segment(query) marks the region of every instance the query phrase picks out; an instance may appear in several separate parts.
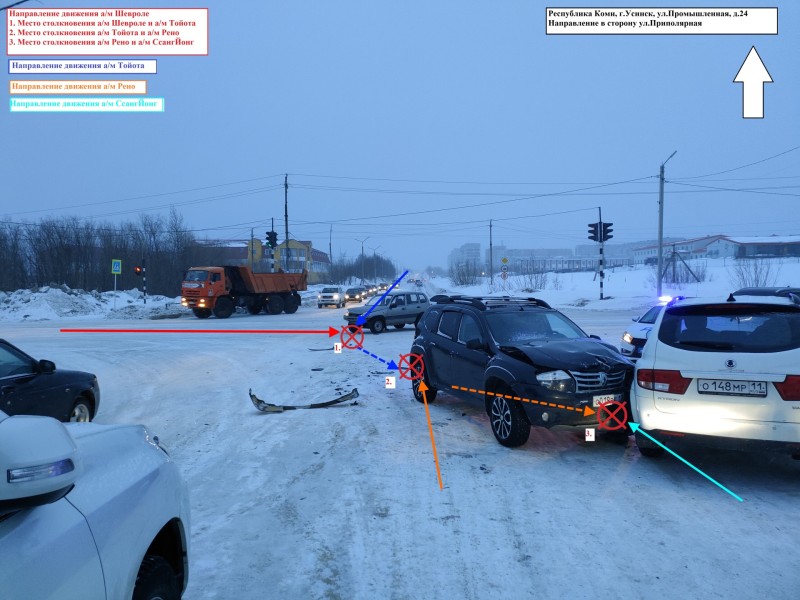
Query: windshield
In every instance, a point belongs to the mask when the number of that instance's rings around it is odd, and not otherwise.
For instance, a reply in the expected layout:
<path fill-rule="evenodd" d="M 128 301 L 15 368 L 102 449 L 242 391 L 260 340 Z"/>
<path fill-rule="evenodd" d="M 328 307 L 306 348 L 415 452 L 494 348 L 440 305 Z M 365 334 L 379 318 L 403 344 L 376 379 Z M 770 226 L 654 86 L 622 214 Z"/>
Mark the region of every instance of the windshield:
<path fill-rule="evenodd" d="M 208 277 L 208 272 L 204 270 L 190 270 L 186 272 L 184 279 L 186 281 L 193 281 L 195 282 L 206 281 Z"/>
<path fill-rule="evenodd" d="M 657 305 L 648 310 L 638 321 L 639 323 L 650 324 L 654 324 L 658 317 L 664 305 Z"/>
<path fill-rule="evenodd" d="M 667 345 L 693 351 L 772 352 L 784 351 L 800 347 L 800 310 L 793 306 L 742 304 L 733 304 L 678 307 L 667 309 L 658 334 L 658 339 Z"/>
<path fill-rule="evenodd" d="M 374 296 L 368 300 L 366 304 L 369 306 L 371 306 L 376 304 L 383 300 L 382 304 L 388 304 L 388 303 L 391 299 L 391 297 L 389 297 L 383 298 L 379 296 Z"/>
<path fill-rule="evenodd" d="M 340 289 L 336 288 L 324 288 L 322 291 L 322 293 L 338 293 Z"/>
<path fill-rule="evenodd" d="M 497 344 L 515 343 L 561 341 L 569 339 L 576 339 L 588 337 L 580 328 L 558 312 L 550 312 L 522 310 L 513 312 L 507 311 L 494 313 L 490 312 L 486 314 L 486 320 L 490 331 Z"/>

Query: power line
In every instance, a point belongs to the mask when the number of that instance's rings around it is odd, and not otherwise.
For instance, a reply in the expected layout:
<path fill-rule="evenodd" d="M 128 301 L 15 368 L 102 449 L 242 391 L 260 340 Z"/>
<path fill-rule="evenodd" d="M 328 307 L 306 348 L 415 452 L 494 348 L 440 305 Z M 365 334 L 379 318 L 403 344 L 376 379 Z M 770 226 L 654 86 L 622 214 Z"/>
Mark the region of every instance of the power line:
<path fill-rule="evenodd" d="M 273 175 L 265 177 L 260 177 L 237 181 L 181 190 L 145 195 L 127 198 L 80 204 L 62 207 L 56 209 L 50 208 L 25 211 L 20 211 L 9 214 L 20 215 L 47 212 L 51 212 L 54 210 L 63 210 L 75 208 L 82 208 L 145 199 L 165 196 L 170 195 L 217 188 L 273 178 L 281 175 Z M 267 188 L 260 188 L 253 191 L 262 191 Z"/>
<path fill-rule="evenodd" d="M 720 191 L 748 193 L 785 196 L 800 197 L 800 194 L 764 191 L 760 188 L 747 189 L 727 188 L 711 186 L 706 186 L 698 184 L 685 183 L 669 180 L 669 182 L 675 185 L 679 185 L 692 187 L 696 187 Z M 797 186 L 788 186 L 793 187 Z"/>
<path fill-rule="evenodd" d="M 787 150 L 766 158 L 730 169 L 707 174 L 688 177 L 678 178 L 682 180 L 696 179 L 714 176 L 735 171 L 766 162 L 800 149 L 800 146 L 796 146 Z"/>

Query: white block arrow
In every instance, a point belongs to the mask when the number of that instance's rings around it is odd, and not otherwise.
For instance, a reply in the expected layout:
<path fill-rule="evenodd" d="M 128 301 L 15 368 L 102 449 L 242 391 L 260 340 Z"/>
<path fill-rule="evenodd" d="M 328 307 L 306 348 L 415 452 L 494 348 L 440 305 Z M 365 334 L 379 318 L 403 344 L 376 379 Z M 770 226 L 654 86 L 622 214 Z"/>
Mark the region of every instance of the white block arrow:
<path fill-rule="evenodd" d="M 733 81 L 743 83 L 743 118 L 764 118 L 764 82 L 774 82 L 753 45 Z"/>

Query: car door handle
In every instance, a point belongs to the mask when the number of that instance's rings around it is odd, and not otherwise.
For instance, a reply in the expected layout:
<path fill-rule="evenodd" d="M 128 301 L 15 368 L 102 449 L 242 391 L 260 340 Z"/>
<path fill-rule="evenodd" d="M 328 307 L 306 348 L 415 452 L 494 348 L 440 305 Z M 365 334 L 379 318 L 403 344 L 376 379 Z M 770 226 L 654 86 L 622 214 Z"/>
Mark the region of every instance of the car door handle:
<path fill-rule="evenodd" d="M 0 387 L 0 395 L 3 395 L 14 390 L 14 386 L 6 385 L 8 386 L 4 386 Z"/>

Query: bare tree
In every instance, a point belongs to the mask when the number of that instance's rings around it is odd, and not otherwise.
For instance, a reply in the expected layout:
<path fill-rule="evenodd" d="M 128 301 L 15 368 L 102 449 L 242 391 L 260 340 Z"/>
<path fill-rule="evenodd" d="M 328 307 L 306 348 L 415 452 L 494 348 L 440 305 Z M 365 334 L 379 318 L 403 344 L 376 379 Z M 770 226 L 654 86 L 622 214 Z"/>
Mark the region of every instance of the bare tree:
<path fill-rule="evenodd" d="M 780 272 L 780 266 L 775 264 L 772 260 L 764 258 L 739 258 L 733 267 L 728 270 L 731 284 L 735 287 L 741 288 L 746 287 L 770 287 L 775 285 Z"/>
<path fill-rule="evenodd" d="M 451 263 L 449 270 L 449 277 L 453 285 L 459 286 L 476 285 L 479 279 L 480 271 L 477 265 L 474 261 L 468 261 L 463 263 Z"/>

